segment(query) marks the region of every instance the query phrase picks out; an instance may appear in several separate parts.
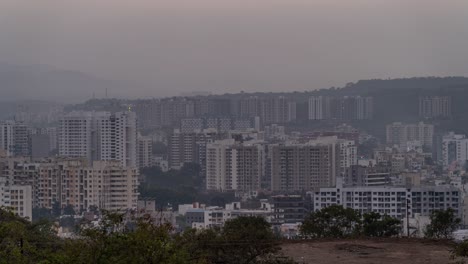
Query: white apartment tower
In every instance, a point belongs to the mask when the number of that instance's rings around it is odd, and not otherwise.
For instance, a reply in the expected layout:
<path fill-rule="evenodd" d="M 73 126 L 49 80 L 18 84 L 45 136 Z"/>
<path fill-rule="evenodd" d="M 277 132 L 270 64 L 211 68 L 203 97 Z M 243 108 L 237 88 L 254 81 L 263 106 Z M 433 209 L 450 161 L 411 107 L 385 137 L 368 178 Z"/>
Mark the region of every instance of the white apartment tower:
<path fill-rule="evenodd" d="M 61 118 L 59 124 L 59 155 L 64 157 L 81 158 L 85 158 L 89 161 L 102 160 L 118 160 L 124 166 L 137 166 L 137 121 L 135 113 L 131 112 L 120 112 L 113 114 L 106 112 L 72 112 Z"/>
<path fill-rule="evenodd" d="M 137 166 L 137 123 L 136 114 L 133 112 L 119 112 L 114 114 L 113 114 L 104 119 L 98 119 L 98 127 L 97 127 L 99 138 L 97 143 L 98 147 L 98 156 L 97 160 L 118 160 L 124 166 Z"/>
<path fill-rule="evenodd" d="M 26 218 L 31 221 L 32 219 L 32 187 L 28 185 L 8 185 L 4 178 L 0 178 L 0 207 L 6 207 L 11 208 L 14 213 L 21 217 Z"/>
<path fill-rule="evenodd" d="M 96 145 L 93 139 L 96 133 L 96 127 L 94 123 L 97 115 L 103 115 L 103 113 L 87 112 L 71 112 L 59 120 L 59 126 L 58 130 L 59 138 L 59 155 L 64 157 L 81 158 L 85 158 L 90 162 L 96 155 L 96 150 L 92 147 Z"/>
<path fill-rule="evenodd" d="M 458 135 L 451 132 L 443 136 L 442 141 L 442 158 L 444 166 L 448 166 L 455 165 L 454 162 L 461 166 L 464 166 L 468 160 L 468 138 L 464 135 Z"/>
<path fill-rule="evenodd" d="M 13 156 L 13 150 L 14 142 L 13 138 L 14 132 L 13 126 L 14 128 L 14 123 L 12 122 L 5 122 L 0 124 L 0 149 L 4 150 L 7 156 Z"/>
<path fill-rule="evenodd" d="M 326 115 L 324 107 L 325 107 L 325 98 L 321 96 L 314 96 L 309 98 L 308 109 L 308 114 L 309 120 L 321 120 L 326 119 L 325 115 Z"/>
<path fill-rule="evenodd" d="M 0 150 L 3 150 L 7 156 L 30 156 L 29 132 L 27 126 L 22 122 L 15 121 L 9 120 L 11 121 L 6 121 L 0 122 Z"/>

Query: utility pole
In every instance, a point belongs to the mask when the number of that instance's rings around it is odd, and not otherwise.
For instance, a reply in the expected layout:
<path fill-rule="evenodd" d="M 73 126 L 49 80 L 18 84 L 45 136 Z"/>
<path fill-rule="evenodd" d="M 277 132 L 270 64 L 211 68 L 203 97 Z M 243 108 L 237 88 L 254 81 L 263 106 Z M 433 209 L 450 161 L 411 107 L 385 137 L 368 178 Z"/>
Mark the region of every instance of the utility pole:
<path fill-rule="evenodd" d="M 407 197 L 406 202 L 406 223 L 407 233 L 407 237 L 410 237 L 409 224 L 409 213 L 410 201 Z"/>

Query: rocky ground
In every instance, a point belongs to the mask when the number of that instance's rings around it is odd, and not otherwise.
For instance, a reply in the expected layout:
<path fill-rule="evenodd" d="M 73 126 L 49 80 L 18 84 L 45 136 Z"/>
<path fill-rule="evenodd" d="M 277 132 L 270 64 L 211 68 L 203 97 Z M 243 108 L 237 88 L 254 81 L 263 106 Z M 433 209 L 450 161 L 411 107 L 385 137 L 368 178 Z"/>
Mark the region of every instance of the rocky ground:
<path fill-rule="evenodd" d="M 354 240 L 350 239 L 340 240 L 317 240 L 305 241 L 285 242 L 282 246 L 283 253 L 288 256 L 301 263 L 327 264 L 338 263 L 347 263 L 352 264 L 356 263 L 395 264 L 414 264 L 425 263 L 433 264 L 455 263 L 455 260 L 450 259 L 450 251 L 454 244 L 447 241 L 440 241 L 417 239 L 392 239 L 358 239 Z"/>

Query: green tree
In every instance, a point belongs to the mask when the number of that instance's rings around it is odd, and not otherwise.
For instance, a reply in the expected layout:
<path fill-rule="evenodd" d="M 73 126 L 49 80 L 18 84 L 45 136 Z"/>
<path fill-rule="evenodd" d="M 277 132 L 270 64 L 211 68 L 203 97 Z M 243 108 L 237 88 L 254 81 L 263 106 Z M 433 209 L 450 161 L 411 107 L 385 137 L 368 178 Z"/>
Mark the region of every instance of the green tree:
<path fill-rule="evenodd" d="M 206 230 L 188 230 L 179 238 L 182 246 L 187 249 L 192 260 L 201 263 L 254 264 L 259 263 L 294 263 L 289 259 L 282 256 L 279 252 L 279 242 L 273 233 L 269 224 L 265 219 L 258 217 L 239 217 L 226 222 L 223 228 L 214 228 Z"/>
<path fill-rule="evenodd" d="M 47 221 L 40 221 L 33 223 L 15 215 L 12 211 L 4 208 L 0 208 L 0 263 L 60 263 L 60 255 L 62 248 L 62 241 L 55 235 L 52 224 Z"/>
<path fill-rule="evenodd" d="M 452 237 L 452 233 L 457 229 L 461 222 L 461 219 L 456 217 L 455 212 L 451 207 L 446 210 L 437 210 L 432 212 L 430 216 L 430 224 L 426 228 L 425 232 L 425 236 L 429 238 L 442 238 L 447 239 Z"/>
<path fill-rule="evenodd" d="M 258 217 L 239 217 L 226 222 L 222 231 L 223 239 L 223 243 L 226 247 L 226 250 L 230 251 L 229 254 L 232 258 L 233 263 L 256 263 L 260 257 L 279 252 L 279 244 L 272 231 L 269 223 L 264 218 Z"/>
<path fill-rule="evenodd" d="M 188 259 L 189 255 L 184 248 L 178 247 L 171 233 L 172 229 L 169 225 L 154 225 L 149 217 L 137 218 L 135 228 L 131 229 L 125 224 L 125 214 L 116 212 L 103 212 L 103 218 L 99 227 L 88 227 L 82 228 L 80 238 L 69 242 L 66 252 L 66 258 L 65 262 L 76 263 L 153 263 L 168 264 L 189 263 Z M 80 248 L 79 252 L 75 248 Z"/>
<path fill-rule="evenodd" d="M 395 218 L 385 215 L 383 216 L 378 213 L 374 212 L 370 212 L 363 215 L 362 226 L 363 235 L 371 237 L 387 237 L 396 236 L 400 233 L 401 229 L 401 221 Z"/>
<path fill-rule="evenodd" d="M 344 208 L 340 205 L 333 205 L 311 213 L 303 222 L 300 229 L 301 234 L 307 237 L 314 237 L 318 238 L 329 237 L 339 238 L 343 237 L 347 237 L 358 234 L 360 232 L 361 218 L 360 214 L 355 210 L 348 208 Z"/>

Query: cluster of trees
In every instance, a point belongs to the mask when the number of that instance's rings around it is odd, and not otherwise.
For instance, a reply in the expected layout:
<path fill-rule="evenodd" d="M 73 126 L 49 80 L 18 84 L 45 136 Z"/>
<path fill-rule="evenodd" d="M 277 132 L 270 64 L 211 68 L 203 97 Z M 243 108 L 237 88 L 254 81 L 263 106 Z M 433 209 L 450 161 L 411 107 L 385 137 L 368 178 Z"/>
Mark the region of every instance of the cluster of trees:
<path fill-rule="evenodd" d="M 430 224 L 426 226 L 425 233 L 425 237 L 429 238 L 444 239 L 448 239 L 452 238 L 452 233 L 459 228 L 461 222 L 460 218 L 456 217 L 455 211 L 451 207 L 446 210 L 437 210 L 432 212 L 430 216 Z"/>
<path fill-rule="evenodd" d="M 357 236 L 380 237 L 390 237 L 399 235 L 401 230 L 401 221 L 386 215 L 382 215 L 378 213 L 372 212 L 361 215 L 358 211 L 338 205 L 333 205 L 328 207 L 324 208 L 319 211 L 313 212 L 306 218 L 301 226 L 300 231 L 304 237 L 315 238 L 341 238 Z"/>
<path fill-rule="evenodd" d="M 196 230 L 190 229 L 180 234 L 175 234 L 170 225 L 154 225 L 149 217 L 138 218 L 128 222 L 124 214 L 106 212 L 99 226 L 92 226 L 83 222 L 76 237 L 72 239 L 63 239 L 56 236 L 55 227 L 46 221 L 42 222 L 32 223 L 18 217 L 9 211 L 0 209 L 0 263 L 150 263 L 167 264 L 188 263 L 202 264 L 219 263 L 242 263 L 246 264 L 263 263 L 269 263 L 286 264 L 295 262 L 279 254 L 279 241 L 273 233 L 269 225 L 263 218 L 251 217 L 240 217 L 227 222 L 224 227 L 206 230 Z"/>
<path fill-rule="evenodd" d="M 319 211 L 313 212 L 305 219 L 300 229 L 301 233 L 304 237 L 317 238 L 340 238 L 360 236 L 373 237 L 390 237 L 400 235 L 402 228 L 402 222 L 398 219 L 385 215 L 374 212 L 366 213 L 361 215 L 357 210 L 346 208 L 340 205 L 332 205 Z M 437 210 L 432 212 L 430 216 L 430 222 L 426 227 L 424 234 L 425 238 L 442 239 L 451 239 L 453 232 L 459 228 L 461 221 L 456 215 L 453 209 L 449 208 L 446 210 Z"/>
<path fill-rule="evenodd" d="M 201 168 L 199 164 L 193 163 L 187 163 L 179 170 L 171 170 L 164 172 L 158 167 L 151 167 L 142 169 L 141 174 L 145 176 L 146 181 L 140 184 L 140 196 L 145 199 L 151 199 L 156 201 L 160 207 L 165 207 L 168 205 L 176 206 L 179 204 L 192 203 L 194 200 L 216 206 L 223 206 L 227 203 L 235 200 L 234 193 L 227 193 L 205 192 L 203 180 L 200 175 Z"/>

